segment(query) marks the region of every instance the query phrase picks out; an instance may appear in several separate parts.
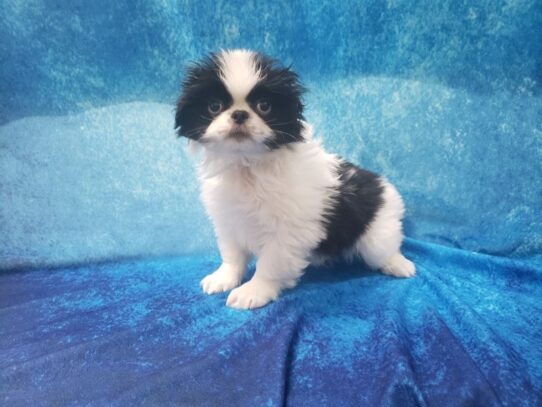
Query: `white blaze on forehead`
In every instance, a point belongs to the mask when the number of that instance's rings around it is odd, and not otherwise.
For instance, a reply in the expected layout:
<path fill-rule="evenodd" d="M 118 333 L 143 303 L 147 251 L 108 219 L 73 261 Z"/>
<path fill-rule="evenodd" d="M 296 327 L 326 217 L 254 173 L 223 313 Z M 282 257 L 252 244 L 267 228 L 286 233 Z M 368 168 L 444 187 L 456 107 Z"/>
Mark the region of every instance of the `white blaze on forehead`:
<path fill-rule="evenodd" d="M 261 72 L 256 65 L 256 54 L 248 50 L 224 50 L 218 56 L 220 71 L 220 76 L 224 84 L 234 100 L 244 100 L 261 78 Z"/>

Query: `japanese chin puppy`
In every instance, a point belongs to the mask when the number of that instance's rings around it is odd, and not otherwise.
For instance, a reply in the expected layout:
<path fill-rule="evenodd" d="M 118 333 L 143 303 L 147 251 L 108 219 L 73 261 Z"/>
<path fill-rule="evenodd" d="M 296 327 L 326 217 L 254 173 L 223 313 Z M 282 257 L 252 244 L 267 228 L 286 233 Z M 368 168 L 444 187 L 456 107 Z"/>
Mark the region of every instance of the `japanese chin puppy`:
<path fill-rule="evenodd" d="M 202 290 L 209 295 L 231 290 L 227 298 L 227 306 L 242 309 L 251 309 L 261 307 L 276 299 L 283 290 L 294 287 L 308 265 L 315 262 L 320 263 L 338 256 L 359 256 L 372 268 L 396 277 L 410 277 L 415 275 L 415 265 L 401 254 L 403 202 L 395 187 L 384 178 L 359 167 L 325 151 L 320 142 L 313 139 L 311 127 L 304 121 L 302 97 L 304 89 L 293 71 L 267 56 L 247 50 L 225 50 L 212 55 L 189 68 L 176 106 L 175 125 L 178 135 L 189 139 L 192 145 L 202 147 L 202 160 L 199 167 L 202 200 L 213 222 L 222 262 L 220 267 L 201 281 Z M 249 281 L 241 284 L 251 255 L 256 257 L 256 272 Z"/>

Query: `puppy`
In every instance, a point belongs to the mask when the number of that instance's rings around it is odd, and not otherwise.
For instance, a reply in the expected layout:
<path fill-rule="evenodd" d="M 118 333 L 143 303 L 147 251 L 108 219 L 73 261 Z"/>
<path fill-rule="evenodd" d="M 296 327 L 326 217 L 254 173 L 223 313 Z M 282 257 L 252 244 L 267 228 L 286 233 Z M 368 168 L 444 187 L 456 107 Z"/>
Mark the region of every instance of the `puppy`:
<path fill-rule="evenodd" d="M 176 108 L 175 125 L 178 135 L 190 139 L 190 144 L 200 146 L 203 151 L 199 172 L 202 200 L 213 222 L 222 261 L 221 267 L 201 281 L 203 292 L 210 294 L 232 290 L 227 299 L 227 306 L 242 309 L 262 307 L 279 296 L 282 290 L 293 287 L 311 262 L 319 263 L 338 256 L 360 256 L 370 267 L 396 277 L 410 277 L 415 275 L 415 265 L 401 254 L 403 201 L 396 189 L 385 179 L 325 151 L 320 142 L 313 140 L 311 127 L 304 121 L 302 97 L 304 90 L 296 74 L 267 56 L 246 50 L 228 50 L 213 54 L 188 69 Z M 256 270 L 252 280 L 240 285 L 251 255 L 257 256 Z"/>

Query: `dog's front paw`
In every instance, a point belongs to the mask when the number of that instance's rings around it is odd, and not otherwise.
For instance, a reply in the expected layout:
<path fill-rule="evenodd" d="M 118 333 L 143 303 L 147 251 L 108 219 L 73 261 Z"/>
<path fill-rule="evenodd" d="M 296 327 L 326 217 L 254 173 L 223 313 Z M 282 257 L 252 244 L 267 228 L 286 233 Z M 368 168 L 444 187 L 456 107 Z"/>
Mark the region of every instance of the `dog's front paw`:
<path fill-rule="evenodd" d="M 212 294 L 219 293 L 230 290 L 238 286 L 241 278 L 240 273 L 235 272 L 235 271 L 223 266 L 222 266 L 213 273 L 208 275 L 201 281 L 200 285 L 206 294 Z"/>
<path fill-rule="evenodd" d="M 276 283 L 252 279 L 252 280 L 233 290 L 232 290 L 227 299 L 226 304 L 230 307 L 240 309 L 252 309 L 261 307 L 276 299 L 280 292 L 280 288 Z"/>
<path fill-rule="evenodd" d="M 381 271 L 385 274 L 400 278 L 407 278 L 415 276 L 416 272 L 416 268 L 413 262 L 407 259 L 400 253 L 393 256 L 382 268 L 381 266 Z"/>

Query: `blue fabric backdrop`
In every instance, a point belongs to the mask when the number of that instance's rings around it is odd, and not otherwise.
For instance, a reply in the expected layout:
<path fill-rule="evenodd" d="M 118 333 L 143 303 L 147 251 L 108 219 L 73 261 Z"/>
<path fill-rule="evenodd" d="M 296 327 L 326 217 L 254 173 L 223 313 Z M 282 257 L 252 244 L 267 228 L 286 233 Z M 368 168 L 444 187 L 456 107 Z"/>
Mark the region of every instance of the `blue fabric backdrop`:
<path fill-rule="evenodd" d="M 60 2 L 0 0 L 0 270 L 0 401 L 10 405 L 46 404 L 323 405 L 454 405 L 465 403 L 492 405 L 541 405 L 542 397 L 542 4 L 537 0 L 460 2 L 453 1 L 277 2 L 266 4 L 236 1 L 84 1 Z M 232 47 L 246 47 L 264 51 L 295 67 L 307 85 L 307 117 L 330 150 L 391 179 L 404 195 L 407 206 L 405 253 L 418 264 L 418 277 L 400 281 L 367 271 L 362 264 L 339 264 L 327 269 L 309 269 L 300 285 L 266 308 L 248 313 L 225 308 L 225 295 L 203 296 L 198 281 L 220 264 L 210 225 L 198 201 L 194 161 L 173 132 L 173 109 L 184 65 L 208 51 Z"/>

